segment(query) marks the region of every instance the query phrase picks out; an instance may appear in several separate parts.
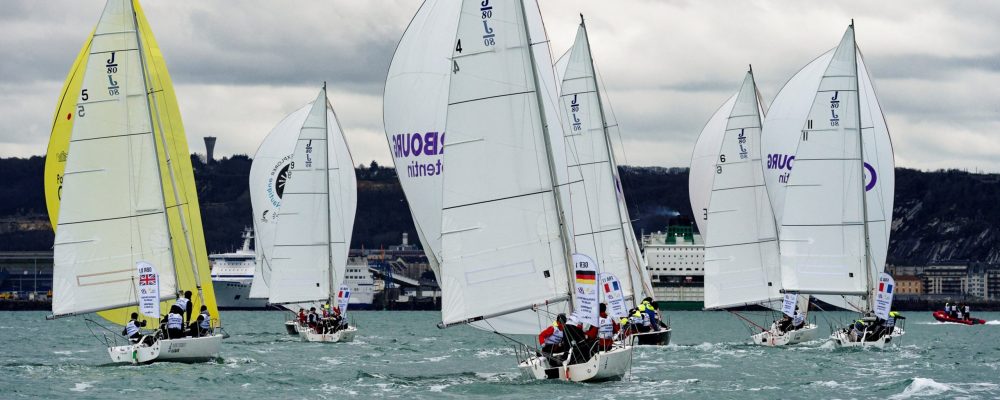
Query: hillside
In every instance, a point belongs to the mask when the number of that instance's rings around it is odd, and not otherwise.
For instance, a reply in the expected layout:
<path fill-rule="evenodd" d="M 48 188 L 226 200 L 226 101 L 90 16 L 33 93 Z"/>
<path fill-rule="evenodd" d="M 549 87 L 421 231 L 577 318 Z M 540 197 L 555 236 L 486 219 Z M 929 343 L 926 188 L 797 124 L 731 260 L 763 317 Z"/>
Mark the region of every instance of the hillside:
<path fill-rule="evenodd" d="M 996 206 L 1000 193 L 1000 176 L 953 171 L 924 172 L 908 169 L 896 169 L 897 185 L 889 262 L 893 264 L 916 264 L 949 260 L 965 260 L 1000 263 L 1000 210 Z M 211 252 L 229 251 L 239 246 L 241 229 L 250 225 L 251 214 L 247 183 L 251 159 L 238 155 L 206 165 L 197 157 L 193 157 L 207 244 Z M 0 251 L 50 249 L 53 236 L 47 219 L 41 182 L 44 157 L 0 159 L 0 169 L 7 182 L 7 190 L 0 192 Z M 369 166 L 360 165 L 356 170 L 359 182 L 358 209 L 352 247 L 375 248 L 399 243 L 402 231 L 416 237 L 408 206 L 393 169 L 372 162 Z M 662 230 L 668 223 L 690 223 L 692 215 L 688 201 L 687 169 L 675 168 L 622 166 L 622 182 L 636 233 Z"/>

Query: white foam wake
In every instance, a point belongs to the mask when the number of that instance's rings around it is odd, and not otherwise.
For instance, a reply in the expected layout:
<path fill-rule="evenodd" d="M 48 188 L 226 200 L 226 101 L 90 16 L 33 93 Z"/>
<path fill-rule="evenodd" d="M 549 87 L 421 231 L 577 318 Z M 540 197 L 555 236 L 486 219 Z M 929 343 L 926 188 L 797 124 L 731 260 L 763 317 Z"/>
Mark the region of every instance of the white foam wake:
<path fill-rule="evenodd" d="M 954 391 L 965 392 L 950 385 L 941 383 L 929 378 L 925 378 L 915 377 L 909 385 L 901 393 L 888 397 L 891 399 L 907 399 L 915 397 L 927 397 L 938 396 L 946 392 L 956 390 Z"/>

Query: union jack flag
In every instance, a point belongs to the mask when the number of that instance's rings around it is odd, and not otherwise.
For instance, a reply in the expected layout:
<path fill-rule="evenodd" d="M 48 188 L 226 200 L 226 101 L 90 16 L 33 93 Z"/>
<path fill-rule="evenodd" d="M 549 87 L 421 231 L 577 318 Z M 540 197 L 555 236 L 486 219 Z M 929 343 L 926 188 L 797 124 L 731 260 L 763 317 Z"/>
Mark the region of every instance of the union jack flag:
<path fill-rule="evenodd" d="M 140 285 L 152 285 L 156 284 L 156 275 L 154 274 L 144 274 L 139 277 L 139 281 Z"/>

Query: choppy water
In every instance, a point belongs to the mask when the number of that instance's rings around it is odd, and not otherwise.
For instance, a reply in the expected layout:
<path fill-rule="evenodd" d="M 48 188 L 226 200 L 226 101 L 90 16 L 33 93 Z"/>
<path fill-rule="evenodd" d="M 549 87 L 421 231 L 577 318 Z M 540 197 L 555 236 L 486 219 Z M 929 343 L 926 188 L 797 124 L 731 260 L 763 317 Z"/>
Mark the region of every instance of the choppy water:
<path fill-rule="evenodd" d="M 352 314 L 361 330 L 357 341 L 346 344 L 303 343 L 284 333 L 283 314 L 275 312 L 224 312 L 223 319 L 231 338 L 224 342 L 221 361 L 199 364 L 164 363 L 142 366 L 111 365 L 103 347 L 91 336 L 81 318 L 46 321 L 42 312 L 0 312 L 0 398 L 170 398 L 307 398 L 388 397 L 408 398 L 477 397 L 508 398 L 741 398 L 1000 398 L 1000 313 L 979 313 L 992 324 L 972 327 L 932 322 L 929 313 L 908 313 L 907 334 L 896 347 L 886 350 L 833 350 L 819 341 L 794 348 L 771 349 L 742 344 L 747 330 L 733 317 L 723 312 L 671 312 L 675 335 L 671 346 L 638 348 L 630 377 L 621 382 L 586 384 L 530 381 L 520 376 L 515 366 L 511 346 L 500 337 L 465 327 L 440 330 L 435 327 L 439 314 L 431 312 L 356 312 Z M 825 320 L 820 319 L 821 331 L 827 332 Z"/>

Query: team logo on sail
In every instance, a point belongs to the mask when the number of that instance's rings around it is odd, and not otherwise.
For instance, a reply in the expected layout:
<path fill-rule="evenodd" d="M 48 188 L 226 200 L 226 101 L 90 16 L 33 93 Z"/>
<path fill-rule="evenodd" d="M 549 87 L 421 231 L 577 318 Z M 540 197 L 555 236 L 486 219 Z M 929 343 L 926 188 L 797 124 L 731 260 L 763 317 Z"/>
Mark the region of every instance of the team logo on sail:
<path fill-rule="evenodd" d="M 444 152 L 445 136 L 444 132 L 431 131 L 423 133 L 407 133 L 393 135 L 391 139 L 393 156 L 398 162 L 407 164 L 407 177 L 411 178 L 441 175 L 443 168 L 441 157 Z M 431 159 L 420 158 L 425 156 Z"/>

